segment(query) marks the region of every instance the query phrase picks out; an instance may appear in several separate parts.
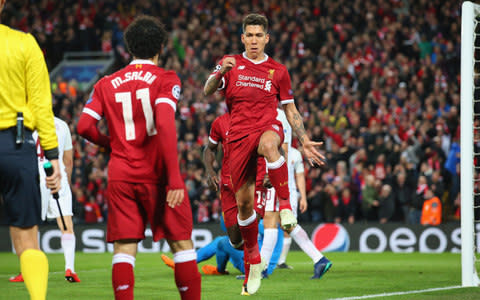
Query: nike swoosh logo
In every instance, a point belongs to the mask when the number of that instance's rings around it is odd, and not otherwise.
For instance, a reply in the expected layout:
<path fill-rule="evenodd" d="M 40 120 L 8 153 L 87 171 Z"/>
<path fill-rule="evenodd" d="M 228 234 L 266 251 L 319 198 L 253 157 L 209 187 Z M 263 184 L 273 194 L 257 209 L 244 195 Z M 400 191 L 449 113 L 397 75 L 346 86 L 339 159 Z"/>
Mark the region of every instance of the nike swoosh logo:
<path fill-rule="evenodd" d="M 129 288 L 129 287 L 128 283 L 127 285 L 121 285 L 116 288 L 116 291 L 125 290 Z"/>

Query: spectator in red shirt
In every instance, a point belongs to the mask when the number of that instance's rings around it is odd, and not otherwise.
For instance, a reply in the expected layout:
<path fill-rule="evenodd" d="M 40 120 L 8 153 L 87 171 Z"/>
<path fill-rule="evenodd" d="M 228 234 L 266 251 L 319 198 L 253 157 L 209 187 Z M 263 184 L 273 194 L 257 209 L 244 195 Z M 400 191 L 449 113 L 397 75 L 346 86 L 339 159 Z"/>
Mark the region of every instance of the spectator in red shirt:
<path fill-rule="evenodd" d="M 103 219 L 101 211 L 99 205 L 95 202 L 95 198 L 92 194 L 88 199 L 88 201 L 84 206 L 84 219 L 85 223 L 89 224 L 103 222 Z"/>

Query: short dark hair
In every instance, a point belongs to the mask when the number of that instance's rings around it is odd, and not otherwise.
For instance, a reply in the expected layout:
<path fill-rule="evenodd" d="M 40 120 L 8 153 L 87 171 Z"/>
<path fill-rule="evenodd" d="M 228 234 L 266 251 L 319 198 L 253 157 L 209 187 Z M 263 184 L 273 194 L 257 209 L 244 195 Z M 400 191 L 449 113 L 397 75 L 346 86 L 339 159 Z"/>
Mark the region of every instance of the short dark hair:
<path fill-rule="evenodd" d="M 142 15 L 136 18 L 126 29 L 124 35 L 124 40 L 130 54 L 137 58 L 144 59 L 149 59 L 160 53 L 163 46 L 167 38 L 167 33 L 163 24 L 159 19 L 149 16 Z"/>
<path fill-rule="evenodd" d="M 242 24 L 243 32 L 245 32 L 246 27 L 249 25 L 258 25 L 263 26 L 264 31 L 267 32 L 268 30 L 268 20 L 265 16 L 258 14 L 253 13 L 255 14 L 250 14 L 245 17 Z"/>

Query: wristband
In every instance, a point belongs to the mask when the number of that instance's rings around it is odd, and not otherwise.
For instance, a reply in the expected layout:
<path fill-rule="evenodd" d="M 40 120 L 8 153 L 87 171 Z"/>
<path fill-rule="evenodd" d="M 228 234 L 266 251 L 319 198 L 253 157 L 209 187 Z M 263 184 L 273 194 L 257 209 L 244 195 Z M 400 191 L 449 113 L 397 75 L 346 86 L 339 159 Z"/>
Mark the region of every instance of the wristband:
<path fill-rule="evenodd" d="M 54 159 L 58 159 L 59 155 L 59 151 L 57 146 L 56 148 L 55 148 L 48 150 L 44 150 L 44 154 L 47 159 L 50 160 Z"/>

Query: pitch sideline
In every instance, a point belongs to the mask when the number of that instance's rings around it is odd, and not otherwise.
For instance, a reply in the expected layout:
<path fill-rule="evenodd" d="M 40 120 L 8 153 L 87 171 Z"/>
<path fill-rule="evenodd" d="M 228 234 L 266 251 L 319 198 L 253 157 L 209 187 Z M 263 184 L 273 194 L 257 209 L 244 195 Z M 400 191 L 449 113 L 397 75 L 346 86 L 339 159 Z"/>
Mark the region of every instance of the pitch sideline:
<path fill-rule="evenodd" d="M 327 300 L 351 300 L 366 299 L 380 297 L 387 297 L 391 296 L 404 295 L 422 293 L 438 291 L 462 288 L 462 286 L 452 286 L 448 287 L 434 288 L 419 290 L 408 291 L 402 292 L 397 292 L 385 293 L 369 295 L 357 296 L 348 297 L 336 298 L 331 298 Z"/>

